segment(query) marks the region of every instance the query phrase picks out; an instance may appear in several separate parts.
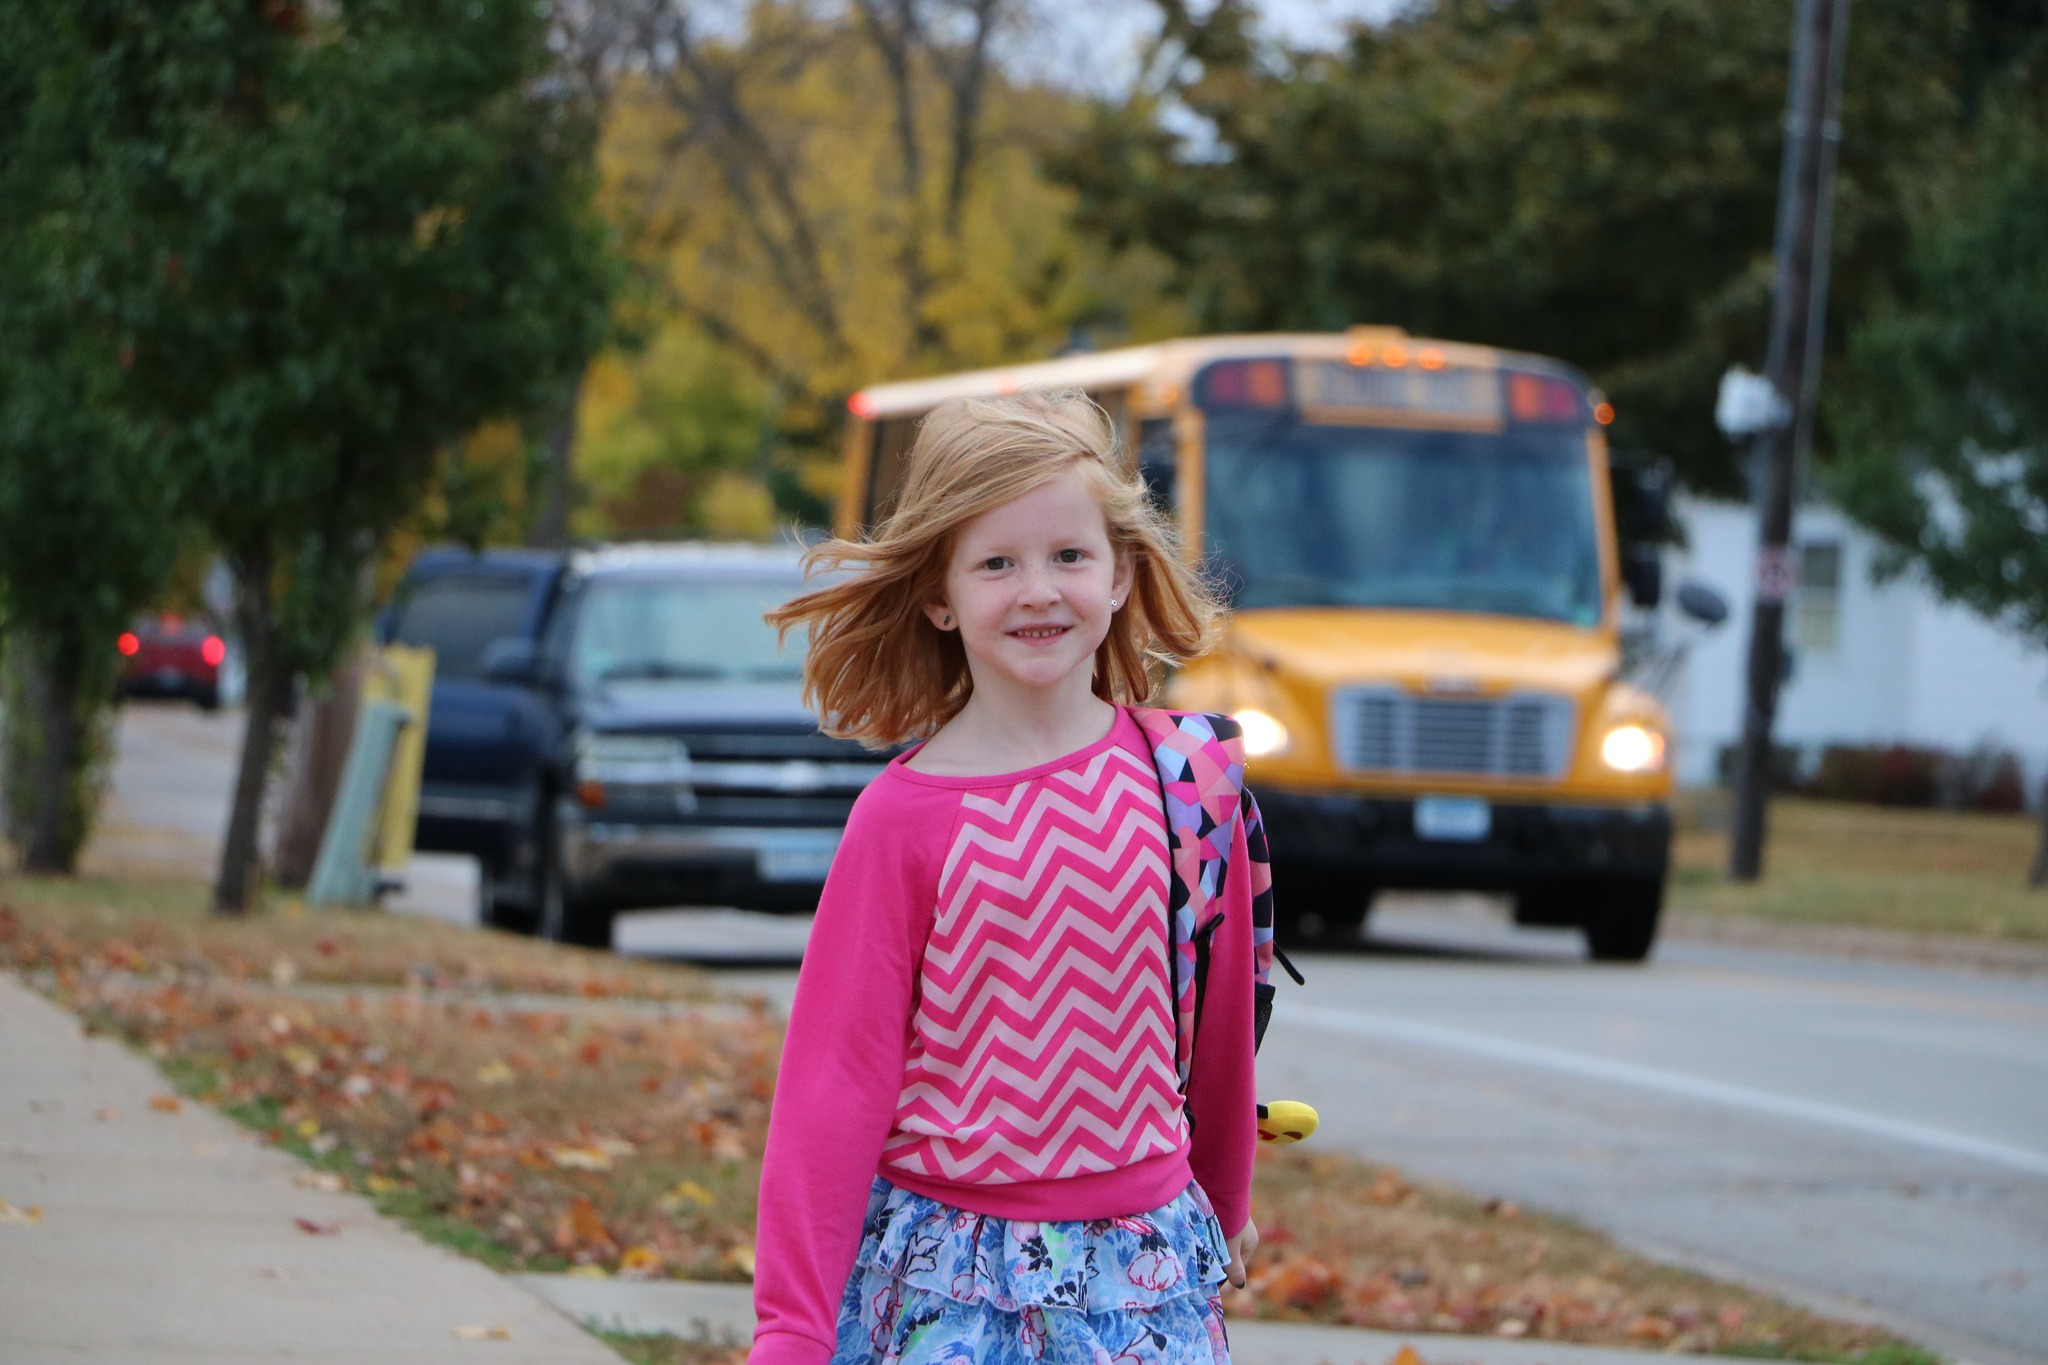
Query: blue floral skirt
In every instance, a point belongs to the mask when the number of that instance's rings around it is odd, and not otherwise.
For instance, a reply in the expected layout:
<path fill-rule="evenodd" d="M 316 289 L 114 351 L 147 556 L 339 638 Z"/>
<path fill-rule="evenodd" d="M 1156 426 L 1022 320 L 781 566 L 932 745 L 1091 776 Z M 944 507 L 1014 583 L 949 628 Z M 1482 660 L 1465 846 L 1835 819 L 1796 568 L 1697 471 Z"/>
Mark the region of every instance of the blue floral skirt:
<path fill-rule="evenodd" d="M 1084 1221 L 1024 1221 L 966 1212 L 875 1179 L 859 1252 L 841 1304 L 834 1365 L 1230 1365 L 1219 1294 L 1229 1260 L 1223 1232 L 1205 1195 L 1195 1183 L 1163 1208 L 1145 1214 Z"/>

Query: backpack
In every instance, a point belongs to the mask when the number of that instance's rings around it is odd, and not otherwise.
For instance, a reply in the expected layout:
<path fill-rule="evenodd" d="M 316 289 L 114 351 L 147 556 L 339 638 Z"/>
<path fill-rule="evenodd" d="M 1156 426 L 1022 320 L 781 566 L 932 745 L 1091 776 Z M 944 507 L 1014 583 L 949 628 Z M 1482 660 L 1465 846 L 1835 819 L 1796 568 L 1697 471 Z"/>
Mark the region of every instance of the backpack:
<path fill-rule="evenodd" d="M 1306 981 L 1275 944 L 1270 853 L 1256 802 L 1245 787 L 1242 727 L 1228 715 L 1132 708 L 1151 745 L 1164 799 L 1169 838 L 1171 946 L 1169 953 L 1176 1028 L 1176 1077 L 1185 1096 L 1208 971 L 1210 939 L 1221 920 L 1222 891 L 1229 876 L 1235 829 L 1244 828 L 1249 865 L 1234 874 L 1250 878 L 1254 956 L 1254 1047 L 1261 1046 L 1270 1017 L 1275 989 L 1269 978 L 1276 957 L 1298 985 Z"/>

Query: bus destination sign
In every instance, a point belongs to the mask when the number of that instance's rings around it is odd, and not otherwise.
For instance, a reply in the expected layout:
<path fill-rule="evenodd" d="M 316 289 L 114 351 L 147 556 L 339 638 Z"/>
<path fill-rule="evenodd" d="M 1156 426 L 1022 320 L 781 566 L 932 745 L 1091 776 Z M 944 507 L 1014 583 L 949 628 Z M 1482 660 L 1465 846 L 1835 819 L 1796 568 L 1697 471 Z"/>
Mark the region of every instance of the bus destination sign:
<path fill-rule="evenodd" d="M 1334 421 L 1402 424 L 1420 420 L 1454 426 L 1493 429 L 1503 423 L 1502 385 L 1498 371 L 1447 365 L 1359 365 L 1345 361 L 1308 361 L 1297 364 L 1296 375 L 1299 406 L 1311 417 Z"/>

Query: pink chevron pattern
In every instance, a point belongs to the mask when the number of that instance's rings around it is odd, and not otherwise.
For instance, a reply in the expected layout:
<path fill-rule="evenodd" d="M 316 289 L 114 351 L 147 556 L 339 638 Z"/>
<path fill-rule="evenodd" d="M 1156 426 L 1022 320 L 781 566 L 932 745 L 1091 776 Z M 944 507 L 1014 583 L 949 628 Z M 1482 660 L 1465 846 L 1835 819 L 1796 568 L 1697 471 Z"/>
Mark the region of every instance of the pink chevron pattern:
<path fill-rule="evenodd" d="M 1164 816 L 1156 772 L 1145 754 L 1114 744 L 1071 767 L 1002 788 L 968 792 L 942 869 L 935 918 L 922 965 L 910 1048 L 884 1168 L 955 1182 L 993 1185 L 1107 1172 L 1183 1148 L 1188 1136 L 1174 1069 L 1174 1025 L 1167 966 L 1169 877 Z"/>

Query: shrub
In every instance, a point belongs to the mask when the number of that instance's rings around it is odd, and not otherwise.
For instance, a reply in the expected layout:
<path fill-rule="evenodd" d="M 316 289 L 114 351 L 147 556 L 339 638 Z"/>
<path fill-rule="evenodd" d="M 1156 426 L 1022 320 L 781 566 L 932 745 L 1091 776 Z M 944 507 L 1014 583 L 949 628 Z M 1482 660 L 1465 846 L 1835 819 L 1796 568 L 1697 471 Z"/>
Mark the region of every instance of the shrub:
<path fill-rule="evenodd" d="M 1894 806 L 2010 812 L 2024 808 L 2024 789 L 2020 765 L 2014 753 L 1982 744 L 1961 755 L 1933 747 L 1894 745 L 1827 745 L 1821 751 L 1812 777 L 1798 788 L 1805 794 L 1824 799 Z"/>

